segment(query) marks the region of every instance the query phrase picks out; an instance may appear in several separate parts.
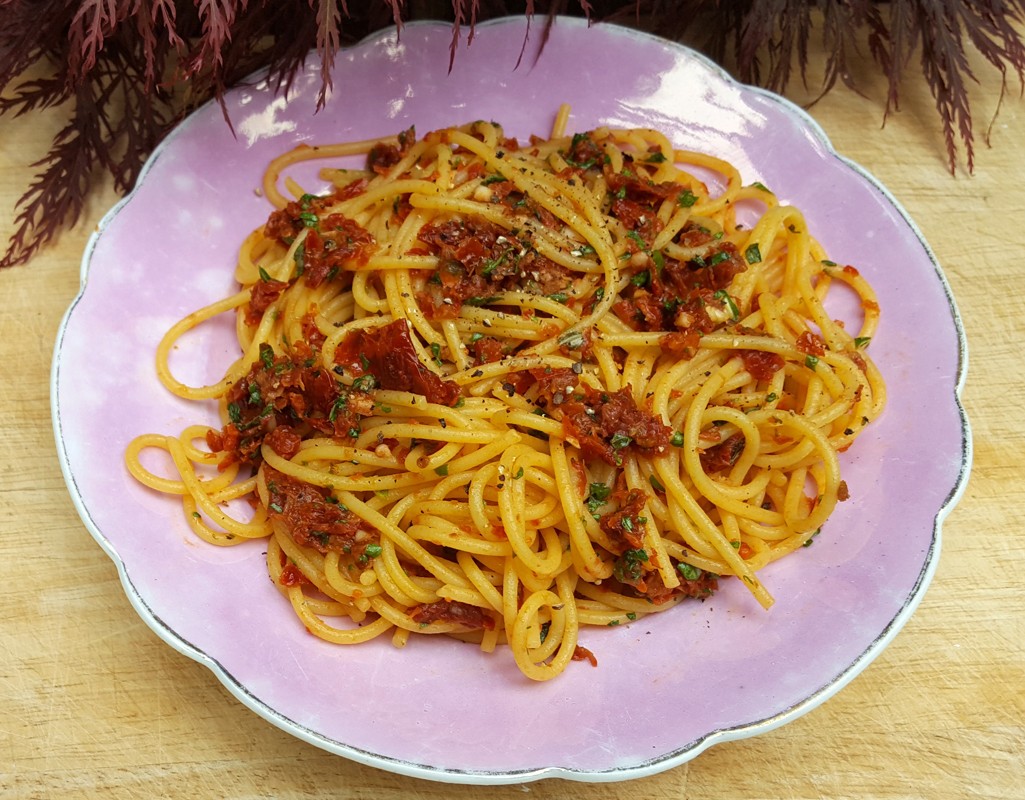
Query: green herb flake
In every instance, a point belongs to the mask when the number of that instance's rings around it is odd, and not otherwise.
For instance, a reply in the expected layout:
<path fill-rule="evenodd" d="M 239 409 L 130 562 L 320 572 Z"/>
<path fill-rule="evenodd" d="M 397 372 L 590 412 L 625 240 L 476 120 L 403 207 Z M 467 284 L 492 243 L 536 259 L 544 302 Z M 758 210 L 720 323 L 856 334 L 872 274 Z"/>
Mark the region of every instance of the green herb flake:
<path fill-rule="evenodd" d="M 442 476 L 447 476 L 449 473 L 449 464 L 444 464 L 434 469 L 434 471 L 437 475 Z"/>
<path fill-rule="evenodd" d="M 334 422 L 340 411 L 348 404 L 348 398 L 346 394 L 342 394 L 337 397 L 333 403 L 328 416 L 329 421 Z"/>
<path fill-rule="evenodd" d="M 600 507 L 604 505 L 611 492 L 610 487 L 603 483 L 597 482 L 590 484 L 586 504 L 593 517 L 598 518 L 597 512 Z"/>
<path fill-rule="evenodd" d="M 490 276 L 506 259 L 513 250 L 510 248 L 505 250 L 495 258 L 486 261 L 481 273 L 485 276 Z"/>
<path fill-rule="evenodd" d="M 383 552 L 383 547 L 379 544 L 370 544 L 365 547 L 364 554 L 369 558 L 378 558 Z"/>
<path fill-rule="evenodd" d="M 746 248 L 745 253 L 745 258 L 749 265 L 760 263 L 762 260 L 759 246 L 757 243 L 753 243 Z"/>
<path fill-rule="evenodd" d="M 684 443 L 684 434 L 679 431 L 675 431 L 670 440 L 670 444 L 675 447 L 683 447 Z"/>
<path fill-rule="evenodd" d="M 856 337 L 854 340 L 855 347 L 860 349 L 867 346 L 870 342 L 872 337 Z"/>
<path fill-rule="evenodd" d="M 622 450 L 631 444 L 633 440 L 630 436 L 617 432 L 610 438 L 610 444 L 614 450 Z"/>
<path fill-rule="evenodd" d="M 274 354 L 273 349 L 268 343 L 262 343 L 259 348 L 259 357 L 265 368 L 270 369 L 274 368 Z"/>
<path fill-rule="evenodd" d="M 810 355 L 806 355 L 805 361 L 805 365 L 810 369 L 815 370 L 819 361 L 818 357 L 808 354 Z"/>
<path fill-rule="evenodd" d="M 685 580 L 692 581 L 700 579 L 702 572 L 700 569 L 690 564 L 683 562 L 677 563 L 677 569 Z"/>
<path fill-rule="evenodd" d="M 633 240 L 637 245 L 643 249 L 647 248 L 647 244 L 641 235 L 636 231 L 630 231 L 627 233 L 627 237 Z"/>
<path fill-rule="evenodd" d="M 688 208 L 693 206 L 699 199 L 695 194 L 688 189 L 683 191 L 678 197 L 677 202 L 680 207 Z"/>
<path fill-rule="evenodd" d="M 643 574 L 642 564 L 649 560 L 647 552 L 642 549 L 633 549 L 625 551 L 617 560 L 613 569 L 614 576 L 622 582 L 627 583 L 636 582 Z"/>
<path fill-rule="evenodd" d="M 469 306 L 478 307 L 494 303 L 501 299 L 501 295 L 490 295 L 492 296 L 474 297 L 467 298 L 464 302 L 464 304 Z"/>
<path fill-rule="evenodd" d="M 729 309 L 733 320 L 739 319 L 740 315 L 739 309 L 730 295 L 724 290 L 719 290 L 714 293 L 714 297 L 722 301 Z"/>
<path fill-rule="evenodd" d="M 650 275 L 648 270 L 644 270 L 634 275 L 631 279 L 631 283 L 635 286 L 640 287 L 644 287 L 648 285 L 650 281 Z"/>
<path fill-rule="evenodd" d="M 368 373 L 353 380 L 352 389 L 363 392 L 369 392 L 376 388 L 377 384 L 377 378 L 372 374 Z"/>
<path fill-rule="evenodd" d="M 581 348 L 585 340 L 582 331 L 567 331 L 558 338 L 559 344 L 571 350 L 576 350 Z"/>

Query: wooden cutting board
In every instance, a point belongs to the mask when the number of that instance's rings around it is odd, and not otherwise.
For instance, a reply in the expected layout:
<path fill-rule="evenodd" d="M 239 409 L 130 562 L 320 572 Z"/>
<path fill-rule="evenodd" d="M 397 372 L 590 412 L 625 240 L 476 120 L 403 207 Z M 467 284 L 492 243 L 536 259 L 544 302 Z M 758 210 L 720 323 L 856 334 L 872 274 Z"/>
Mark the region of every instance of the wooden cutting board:
<path fill-rule="evenodd" d="M 911 622 L 879 659 L 833 700 L 790 725 L 754 739 L 714 747 L 684 767 L 626 785 L 554 782 L 490 788 L 445 786 L 396 776 L 331 756 L 282 733 L 239 705 L 205 668 L 171 650 L 141 622 L 122 593 L 115 568 L 82 525 L 67 495 L 55 456 L 48 404 L 49 366 L 57 325 L 78 287 L 80 257 L 89 233 L 116 196 L 101 184 L 79 226 L 25 267 L 0 272 L 0 563 L 6 567 L 0 597 L 0 798 L 364 798 L 372 800 L 407 798 L 673 798 L 1025 798 L 1025 434 L 1021 344 L 1025 331 L 1025 102 L 1012 90 L 992 124 L 990 150 L 981 141 L 974 176 L 948 173 L 928 91 L 918 83 L 906 85 L 902 111 L 881 127 L 884 85 L 870 73 L 862 80 L 865 96 L 838 89 L 811 109 L 840 152 L 869 168 L 904 204 L 934 249 L 957 298 L 970 341 L 970 371 L 964 397 L 975 435 L 975 465 L 967 493 L 944 525 L 942 557 L 931 589 Z M 0 122 L 0 240 L 11 234 L 12 208 L 54 132 L 66 121 L 66 110 Z M 973 95 L 978 132 L 990 123 L 1000 86 L 989 79 Z"/>

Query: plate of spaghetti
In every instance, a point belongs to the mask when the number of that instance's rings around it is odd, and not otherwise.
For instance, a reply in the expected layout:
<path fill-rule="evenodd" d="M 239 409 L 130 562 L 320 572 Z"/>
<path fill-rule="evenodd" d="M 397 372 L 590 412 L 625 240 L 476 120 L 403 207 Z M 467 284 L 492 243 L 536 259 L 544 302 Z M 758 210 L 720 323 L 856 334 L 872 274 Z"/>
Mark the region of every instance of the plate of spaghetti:
<path fill-rule="evenodd" d="M 297 737 L 363 763 L 428 779 L 474 783 L 522 782 L 550 776 L 603 782 L 645 776 L 689 760 L 714 743 L 766 732 L 823 702 L 861 671 L 898 632 L 924 593 L 938 557 L 940 524 L 963 490 L 970 461 L 969 429 L 958 398 L 967 359 L 962 327 L 945 279 L 917 229 L 883 186 L 835 153 L 810 117 L 778 97 L 739 84 L 685 48 L 617 27 L 559 19 L 536 59 L 522 58 L 527 23 L 512 19 L 481 25 L 448 73 L 449 26 L 423 23 L 376 35 L 338 56 L 327 106 L 315 114 L 320 75 L 301 75 L 286 102 L 258 77 L 225 97 L 233 131 L 213 104 L 196 111 L 153 155 L 135 191 L 104 218 L 83 259 L 83 287 L 60 328 L 53 368 L 53 418 L 62 467 L 85 525 L 118 566 L 127 595 L 144 620 L 173 647 L 206 665 L 246 706 Z"/>

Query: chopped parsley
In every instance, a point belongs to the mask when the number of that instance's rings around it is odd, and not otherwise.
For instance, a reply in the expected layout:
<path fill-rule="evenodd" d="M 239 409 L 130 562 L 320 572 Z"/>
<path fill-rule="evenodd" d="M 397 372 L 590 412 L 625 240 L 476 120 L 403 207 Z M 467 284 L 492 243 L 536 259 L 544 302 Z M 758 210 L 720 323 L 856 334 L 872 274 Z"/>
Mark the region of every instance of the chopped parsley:
<path fill-rule="evenodd" d="M 714 293 L 714 297 L 722 301 L 729 309 L 733 320 L 739 319 L 740 313 L 738 308 L 731 296 L 724 290 L 719 290 Z"/>
<path fill-rule="evenodd" d="M 695 194 L 688 189 L 683 191 L 678 197 L 677 202 L 680 207 L 688 208 L 693 206 L 699 199 Z"/>
<path fill-rule="evenodd" d="M 700 579 L 702 575 L 702 570 L 687 563 L 681 562 L 677 564 L 677 569 L 685 580 L 694 581 Z"/>
<path fill-rule="evenodd" d="M 353 380 L 352 388 L 358 391 L 369 392 L 376 388 L 377 384 L 377 378 L 372 374 L 368 373 Z"/>
<path fill-rule="evenodd" d="M 648 553 L 642 549 L 632 549 L 624 552 L 615 563 L 613 570 L 614 576 L 623 583 L 636 583 L 643 574 L 643 564 L 648 561 Z"/>
<path fill-rule="evenodd" d="M 584 344 L 584 334 L 580 331 L 569 331 L 559 336 L 559 344 L 571 350 L 580 349 Z"/>
<path fill-rule="evenodd" d="M 585 502 L 589 511 L 594 519 L 599 519 L 598 511 L 605 503 L 611 492 L 610 487 L 603 483 L 597 482 L 589 484 L 589 492 Z"/>
<path fill-rule="evenodd" d="M 644 270 L 634 275 L 631 279 L 631 283 L 635 286 L 640 287 L 644 287 L 648 285 L 650 281 L 650 275 L 648 270 Z"/>
<path fill-rule="evenodd" d="M 268 343 L 261 343 L 259 350 L 259 357 L 265 368 L 270 369 L 274 368 L 274 355 L 273 348 Z"/>
<path fill-rule="evenodd" d="M 610 438 L 610 444 L 614 450 L 619 450 L 623 449 L 631 444 L 633 440 L 630 436 L 617 432 Z"/>
<path fill-rule="evenodd" d="M 466 299 L 463 304 L 476 307 L 487 305 L 497 301 L 502 297 L 499 295 L 490 295 L 492 296 L 476 297 L 471 297 Z"/>

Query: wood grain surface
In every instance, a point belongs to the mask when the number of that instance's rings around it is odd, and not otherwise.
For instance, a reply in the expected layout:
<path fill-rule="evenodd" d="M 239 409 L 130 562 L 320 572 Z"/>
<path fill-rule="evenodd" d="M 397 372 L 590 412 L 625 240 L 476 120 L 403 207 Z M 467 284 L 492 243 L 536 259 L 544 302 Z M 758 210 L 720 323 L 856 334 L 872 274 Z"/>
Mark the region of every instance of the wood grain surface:
<path fill-rule="evenodd" d="M 951 284 L 967 329 L 971 360 L 964 399 L 974 432 L 975 460 L 967 493 L 944 524 L 942 554 L 932 586 L 906 628 L 866 671 L 822 707 L 770 734 L 714 747 L 686 765 L 631 783 L 591 785 L 558 781 L 492 788 L 445 785 L 396 776 L 321 751 L 270 726 L 230 696 L 207 669 L 170 649 L 138 618 L 122 591 L 114 565 L 85 530 L 68 496 L 57 462 L 50 419 L 49 372 L 55 335 L 62 315 L 78 291 L 81 253 L 92 228 L 117 197 L 101 184 L 82 223 L 26 266 L 0 272 L 0 606 L 0 798 L 358 798 L 369 800 L 456 798 L 671 798 L 675 800 L 714 798 L 1025 798 L 1025 511 L 1022 340 L 1025 330 L 1025 103 L 1013 85 L 990 130 L 991 148 L 980 142 L 974 174 L 948 172 L 931 99 L 925 84 L 907 83 L 901 110 L 883 123 L 884 84 L 865 67 L 861 94 L 838 88 L 810 109 L 840 151 L 876 175 L 908 210 L 933 248 Z M 12 232 L 13 207 L 52 135 L 65 122 L 66 109 L 0 122 L 0 242 Z M 981 63 L 973 101 L 979 134 L 985 133 L 997 103 L 999 80 Z"/>

